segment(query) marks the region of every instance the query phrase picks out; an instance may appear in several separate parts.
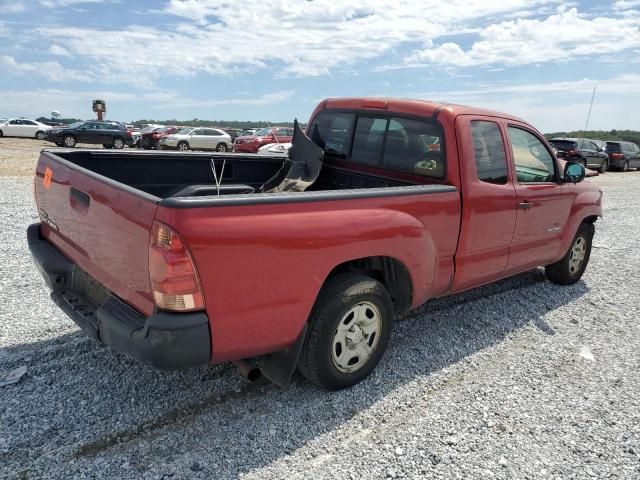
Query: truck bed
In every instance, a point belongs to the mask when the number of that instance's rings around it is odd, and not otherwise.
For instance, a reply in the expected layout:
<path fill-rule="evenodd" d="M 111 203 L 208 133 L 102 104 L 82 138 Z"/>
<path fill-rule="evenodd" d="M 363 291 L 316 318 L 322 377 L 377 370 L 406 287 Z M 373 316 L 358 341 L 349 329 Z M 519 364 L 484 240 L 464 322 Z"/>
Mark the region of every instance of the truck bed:
<path fill-rule="evenodd" d="M 221 184 L 224 187 L 243 185 L 257 190 L 283 166 L 286 156 L 203 153 L 156 152 L 134 151 L 115 152 L 103 150 L 80 150 L 52 149 L 43 151 L 43 155 L 53 158 L 69 166 L 84 169 L 116 182 L 129 189 L 131 193 L 144 192 L 158 201 L 169 198 L 200 197 L 217 196 L 214 177 L 211 167 L 211 159 L 215 162 L 218 173 L 222 170 L 222 164 L 225 163 L 224 173 Z M 332 191 L 350 189 L 399 187 L 412 185 L 412 183 L 342 168 L 325 163 L 318 178 L 308 191 Z M 243 191 L 223 189 L 222 194 L 237 195 Z"/>

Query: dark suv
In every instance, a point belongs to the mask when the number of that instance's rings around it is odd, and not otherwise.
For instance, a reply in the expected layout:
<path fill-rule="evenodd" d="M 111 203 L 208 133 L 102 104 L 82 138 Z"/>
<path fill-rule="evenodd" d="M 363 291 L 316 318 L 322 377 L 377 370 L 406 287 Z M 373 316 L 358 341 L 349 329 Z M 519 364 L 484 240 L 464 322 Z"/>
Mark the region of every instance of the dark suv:
<path fill-rule="evenodd" d="M 606 147 L 606 152 L 609 157 L 609 163 L 611 167 L 625 171 L 630 167 L 640 169 L 640 149 L 637 144 L 631 142 L 619 141 L 608 141 Z"/>
<path fill-rule="evenodd" d="M 609 157 L 594 141 L 589 139 L 565 138 L 555 138 L 550 140 L 550 144 L 556 149 L 556 154 L 557 158 L 562 158 L 566 160 L 581 163 L 586 167 L 597 169 L 601 173 L 605 173 L 610 166 Z"/>
<path fill-rule="evenodd" d="M 123 124 L 112 122 L 89 121 L 83 122 L 77 122 L 65 127 L 52 129 L 47 132 L 46 140 L 53 142 L 57 145 L 72 148 L 78 143 L 93 144 L 100 144 L 107 148 L 121 149 L 126 145 L 131 145 L 133 141 L 132 135 Z"/>

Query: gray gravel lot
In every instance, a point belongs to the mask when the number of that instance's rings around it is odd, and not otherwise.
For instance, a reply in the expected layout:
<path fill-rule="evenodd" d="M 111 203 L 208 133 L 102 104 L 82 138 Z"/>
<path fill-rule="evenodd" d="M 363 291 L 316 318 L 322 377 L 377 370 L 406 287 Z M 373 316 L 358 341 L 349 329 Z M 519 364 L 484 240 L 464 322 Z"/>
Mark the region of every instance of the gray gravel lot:
<path fill-rule="evenodd" d="M 638 251 L 640 173 L 609 173 L 594 180 L 605 189 L 605 219 L 598 222 L 591 262 L 582 282 L 568 288 L 547 283 L 539 270 L 497 284 L 433 302 L 396 324 L 390 349 L 372 377 L 349 390 L 328 394 L 296 377 L 290 389 L 282 390 L 267 384 L 248 384 L 228 365 L 177 373 L 163 373 L 141 366 L 85 337 L 48 299 L 48 293 L 29 256 L 25 236 L 26 226 L 36 220 L 30 177 L 0 177 L 0 238 L 3 248 L 0 283 L 0 374 L 25 363 L 29 370 L 18 384 L 0 388 L 0 476 L 11 478 L 313 478 L 486 478 L 507 479 L 640 478 L 640 331 L 638 313 L 640 255 Z"/>

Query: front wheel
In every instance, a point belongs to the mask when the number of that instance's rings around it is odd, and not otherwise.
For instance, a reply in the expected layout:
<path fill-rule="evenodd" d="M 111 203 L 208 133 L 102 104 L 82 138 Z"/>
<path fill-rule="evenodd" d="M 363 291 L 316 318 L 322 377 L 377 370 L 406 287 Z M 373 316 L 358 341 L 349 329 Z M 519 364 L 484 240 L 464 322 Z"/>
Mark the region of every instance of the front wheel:
<path fill-rule="evenodd" d="M 603 174 L 607 172 L 608 168 L 608 162 L 607 160 L 603 160 L 599 169 L 599 173 Z"/>
<path fill-rule="evenodd" d="M 177 148 L 178 152 L 179 151 L 185 152 L 189 150 L 189 147 L 188 143 L 183 141 L 183 142 L 178 143 Z"/>
<path fill-rule="evenodd" d="M 41 131 L 38 131 L 35 136 L 36 139 L 39 140 L 45 140 L 46 135 L 45 132 Z"/>
<path fill-rule="evenodd" d="M 219 143 L 216 147 L 215 151 L 216 150 L 218 152 L 227 152 L 228 148 L 226 144 L 224 143 Z"/>
<path fill-rule="evenodd" d="M 389 292 L 381 283 L 365 275 L 350 273 L 335 276 L 322 288 L 311 314 L 307 333 L 298 362 L 298 369 L 310 381 L 327 390 L 337 390 L 351 386 L 361 381 L 369 375 L 380 361 L 387 347 L 391 332 L 393 317 L 393 308 Z"/>
<path fill-rule="evenodd" d="M 123 149 L 125 144 L 123 139 L 119 138 L 115 138 L 112 143 L 114 149 Z"/>
<path fill-rule="evenodd" d="M 592 240 L 594 232 L 594 227 L 590 224 L 582 223 L 568 251 L 560 261 L 545 267 L 545 272 L 548 279 L 555 283 L 563 285 L 570 285 L 576 283 L 582 276 L 589 262 L 592 245 Z"/>
<path fill-rule="evenodd" d="M 71 148 L 73 148 L 76 144 L 76 139 L 74 136 L 70 135 L 66 135 L 63 140 L 64 146 Z"/>

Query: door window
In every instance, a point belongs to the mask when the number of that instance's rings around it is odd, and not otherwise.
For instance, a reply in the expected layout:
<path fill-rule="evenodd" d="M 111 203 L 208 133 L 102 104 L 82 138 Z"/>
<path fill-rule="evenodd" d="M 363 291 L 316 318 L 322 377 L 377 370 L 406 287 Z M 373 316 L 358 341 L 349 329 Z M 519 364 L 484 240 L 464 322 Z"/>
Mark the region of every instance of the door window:
<path fill-rule="evenodd" d="M 191 135 L 202 136 L 206 135 L 206 134 L 204 129 L 197 129 L 193 131 L 192 130 Z"/>
<path fill-rule="evenodd" d="M 23 121 L 21 120 L 13 120 L 9 122 L 12 125 L 22 125 L 23 123 Z"/>
<path fill-rule="evenodd" d="M 553 158 L 544 145 L 535 135 L 523 129 L 515 127 L 509 127 L 508 131 L 518 183 L 530 183 L 553 182 L 555 179 L 555 164 Z"/>
<path fill-rule="evenodd" d="M 471 128 L 475 161 L 478 179 L 484 182 L 496 184 L 506 184 L 508 176 L 507 171 L 507 163 L 503 139 L 499 127 L 496 123 L 488 121 L 471 121 Z"/>

